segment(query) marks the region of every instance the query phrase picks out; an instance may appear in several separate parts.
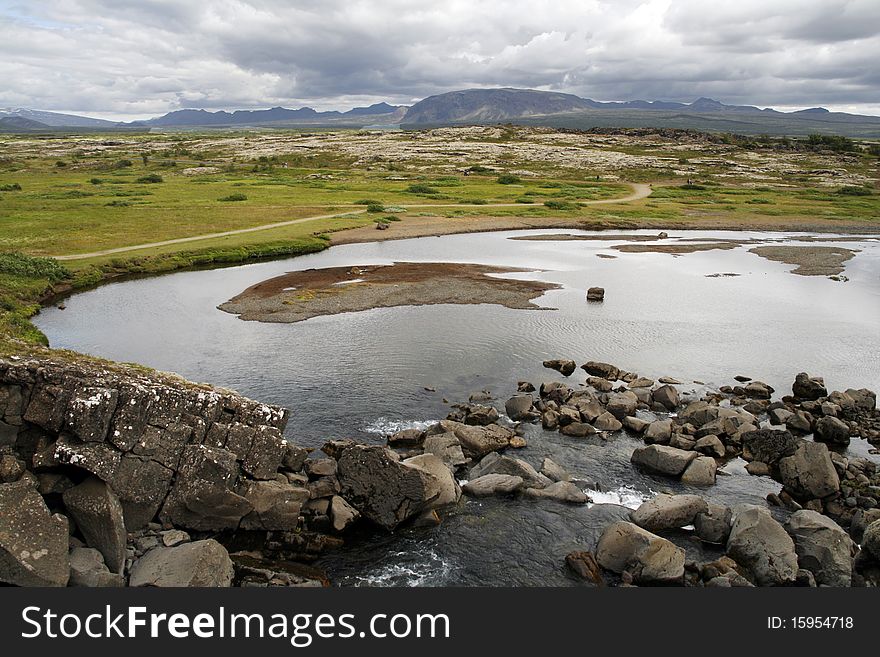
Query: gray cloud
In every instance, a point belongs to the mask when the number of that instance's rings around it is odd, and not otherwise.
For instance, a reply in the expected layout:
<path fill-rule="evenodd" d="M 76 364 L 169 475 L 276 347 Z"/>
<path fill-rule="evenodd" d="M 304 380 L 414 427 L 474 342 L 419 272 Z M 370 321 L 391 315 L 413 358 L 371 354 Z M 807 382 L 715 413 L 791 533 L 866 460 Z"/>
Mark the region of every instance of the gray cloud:
<path fill-rule="evenodd" d="M 733 4 L 698 0 L 451 1 L 431 4 L 406 0 L 324 0 L 320 3 L 273 0 L 214 0 L 205 4 L 172 0 L 48 0 L 38 3 L 0 3 L 0 104 L 125 117 L 151 116 L 182 107 L 237 108 L 311 105 L 320 108 L 345 107 L 382 100 L 405 103 L 434 93 L 473 86 L 519 86 L 567 91 L 599 100 L 652 99 L 688 101 L 704 95 L 727 102 L 787 107 L 822 106 L 880 114 L 876 60 L 880 62 L 880 4 L 875 0 L 738 0 Z"/>

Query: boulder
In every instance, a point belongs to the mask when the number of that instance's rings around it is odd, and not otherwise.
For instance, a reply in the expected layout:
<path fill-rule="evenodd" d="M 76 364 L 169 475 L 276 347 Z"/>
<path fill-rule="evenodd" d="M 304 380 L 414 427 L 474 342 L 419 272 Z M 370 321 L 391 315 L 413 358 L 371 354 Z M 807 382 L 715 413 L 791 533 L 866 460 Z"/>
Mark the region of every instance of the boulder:
<path fill-rule="evenodd" d="M 560 404 L 564 403 L 570 395 L 572 391 L 568 386 L 560 382 L 553 381 L 541 384 L 540 391 L 540 395 L 541 397 Z"/>
<path fill-rule="evenodd" d="M 117 496 L 103 481 L 92 476 L 63 493 L 63 501 L 69 515 L 74 519 L 88 546 L 97 549 L 103 556 L 103 561 L 112 572 L 122 574 L 125 563 L 127 535 L 122 506 Z"/>
<path fill-rule="evenodd" d="M 600 415 L 594 420 L 593 425 L 594 428 L 599 431 L 607 431 L 612 432 L 621 430 L 623 426 L 621 422 L 611 413 L 606 411 Z"/>
<path fill-rule="evenodd" d="M 341 532 L 346 529 L 360 517 L 359 512 L 353 507 L 342 497 L 336 495 L 331 498 L 329 510 L 329 514 L 334 531 Z"/>
<path fill-rule="evenodd" d="M 336 473 L 336 461 L 332 458 L 325 458 L 321 459 L 313 459 L 307 460 L 304 464 L 304 473 L 313 478 L 324 476 L 334 476 Z"/>
<path fill-rule="evenodd" d="M 559 427 L 559 420 L 560 416 L 558 412 L 554 410 L 547 410 L 542 415 L 541 420 L 543 429 L 549 431 L 556 431 Z"/>
<path fill-rule="evenodd" d="M 567 471 L 561 466 L 548 457 L 544 457 L 540 472 L 549 479 L 554 482 L 561 481 L 568 481 L 572 478 Z"/>
<path fill-rule="evenodd" d="M 523 479 L 517 476 L 502 474 L 488 474 L 469 481 L 462 486 L 463 491 L 469 495 L 476 497 L 483 497 L 501 494 L 510 494 L 520 490 L 523 486 Z"/>
<path fill-rule="evenodd" d="M 560 428 L 560 432 L 564 435 L 577 438 L 582 438 L 596 433 L 596 428 L 589 424 L 579 421 L 575 421 L 564 425 Z"/>
<path fill-rule="evenodd" d="M 765 383 L 760 381 L 752 381 L 743 388 L 745 396 L 750 398 L 763 399 L 769 399 L 774 391 L 772 387 Z"/>
<path fill-rule="evenodd" d="M 277 481 L 248 481 L 243 482 L 240 492 L 253 509 L 241 519 L 240 528 L 244 530 L 265 531 L 292 531 L 297 528 L 302 507 L 305 502 L 310 499 L 310 492 L 307 488 Z"/>
<path fill-rule="evenodd" d="M 229 587 L 232 583 L 234 572 L 233 564 L 226 549 L 212 538 L 172 547 L 156 547 L 133 563 L 128 586 L 137 587 L 144 586 L 167 587 Z"/>
<path fill-rule="evenodd" d="M 652 391 L 654 401 L 660 404 L 668 410 L 671 411 L 675 410 L 680 404 L 680 399 L 677 389 L 671 385 L 666 384 Z"/>
<path fill-rule="evenodd" d="M 654 384 L 654 380 L 644 377 L 638 377 L 627 384 L 629 388 L 633 389 L 636 388 L 651 388 Z"/>
<path fill-rule="evenodd" d="M 694 450 L 706 455 L 718 458 L 722 458 L 726 455 L 726 450 L 724 445 L 716 435 L 709 434 L 697 440 L 694 446 Z"/>
<path fill-rule="evenodd" d="M 425 438 L 422 446 L 425 452 L 433 454 L 439 457 L 452 468 L 456 468 L 468 462 L 468 459 L 464 456 L 460 442 L 453 432 L 429 436 Z"/>
<path fill-rule="evenodd" d="M 108 483 L 118 496 L 123 507 L 126 529 L 130 532 L 141 529 L 154 519 L 167 496 L 174 476 L 174 471 L 154 461 L 131 456 L 127 456 L 122 458 L 114 476 Z"/>
<path fill-rule="evenodd" d="M 601 287 L 590 287 L 587 291 L 586 297 L 588 301 L 593 302 L 600 302 L 604 300 L 605 290 Z"/>
<path fill-rule="evenodd" d="M 433 486 L 427 493 L 431 500 L 427 508 L 434 509 L 454 504 L 458 501 L 461 495 L 461 491 L 457 481 L 449 468 L 440 457 L 430 453 L 426 453 L 406 459 L 402 463 L 403 465 L 417 468 L 428 474 L 434 479 Z M 497 456 L 495 452 L 486 457 Z"/>
<path fill-rule="evenodd" d="M 587 495 L 582 491 L 573 483 L 569 481 L 557 481 L 543 488 L 527 488 L 524 492 L 525 497 L 537 499 L 546 499 L 564 503 L 577 504 L 585 504 L 590 501 Z"/>
<path fill-rule="evenodd" d="M 555 370 L 562 374 L 564 376 L 569 376 L 574 372 L 577 367 L 575 361 L 564 359 L 543 360 L 543 367 Z"/>
<path fill-rule="evenodd" d="M 694 495 L 677 495 L 659 494 L 652 499 L 642 503 L 631 515 L 632 522 L 643 528 L 653 532 L 682 527 L 693 524 L 695 516 L 699 513 L 708 513 L 708 503 L 701 497 Z"/>
<path fill-rule="evenodd" d="M 435 477 L 421 468 L 400 463 L 396 454 L 384 446 L 355 445 L 345 448 L 337 459 L 337 474 L 342 496 L 366 518 L 389 531 L 394 529 L 403 522 L 427 509 L 440 493 L 439 483 Z"/>
<path fill-rule="evenodd" d="M 389 436 L 387 441 L 389 446 L 396 447 L 416 447 L 421 446 L 425 438 L 424 432 L 417 429 L 410 428 L 399 431 Z"/>
<path fill-rule="evenodd" d="M 747 570 L 749 579 L 758 586 L 772 586 L 789 584 L 795 581 L 798 569 L 798 562 L 794 543 L 783 527 L 765 509 L 750 505 L 745 505 L 734 511 L 732 527 L 727 543 L 727 553 L 741 566 Z"/>
<path fill-rule="evenodd" d="M 784 457 L 793 455 L 803 440 L 795 437 L 788 431 L 778 431 L 763 429 L 759 430 L 746 432 L 740 436 L 744 447 L 747 451 L 746 460 L 755 460 L 774 466 Z"/>
<path fill-rule="evenodd" d="M 300 447 L 288 442 L 285 447 L 285 451 L 282 460 L 281 464 L 284 469 L 294 472 L 299 472 L 303 467 L 305 462 L 308 457 L 310 450 L 306 448 Z"/>
<path fill-rule="evenodd" d="M 428 435 L 443 433 L 450 431 L 459 439 L 464 455 L 473 458 L 481 458 L 491 452 L 508 446 L 510 439 L 514 437 L 514 432 L 494 423 L 487 426 L 470 426 L 456 422 L 446 420 L 437 425 L 442 430 L 430 429 Z"/>
<path fill-rule="evenodd" d="M 798 500 L 808 500 L 825 497 L 837 492 L 840 488 L 840 480 L 827 448 L 823 443 L 803 442 L 796 450 L 793 455 L 782 458 L 779 462 L 779 474 L 785 490 Z"/>
<path fill-rule="evenodd" d="M 80 587 L 123 587 L 125 583 L 122 574 L 110 572 L 101 553 L 97 549 L 91 548 L 75 547 L 69 552 L 70 570 L 69 586 Z"/>
<path fill-rule="evenodd" d="M 719 414 L 719 407 L 710 404 L 704 400 L 700 400 L 689 403 L 678 415 L 678 418 L 685 423 L 689 423 L 697 427 L 700 427 L 718 418 Z"/>
<path fill-rule="evenodd" d="M 693 486 L 709 486 L 714 484 L 716 480 L 717 464 L 714 458 L 707 456 L 699 456 L 693 460 L 686 468 L 681 477 L 681 481 L 686 484 Z"/>
<path fill-rule="evenodd" d="M 507 400 L 505 404 L 505 411 L 508 417 L 513 421 L 528 420 L 534 419 L 536 415 L 533 409 L 533 399 L 531 395 L 517 395 Z"/>
<path fill-rule="evenodd" d="M 649 421 L 633 416 L 626 416 L 622 422 L 624 427 L 636 433 L 644 433 L 651 423 Z"/>
<path fill-rule="evenodd" d="M 876 520 L 867 526 L 864 531 L 861 545 L 862 549 L 876 561 L 880 561 L 880 520 Z"/>
<path fill-rule="evenodd" d="M 603 533 L 599 541 L 596 552 L 596 560 L 604 569 L 620 574 L 629 573 L 637 584 L 670 583 L 681 581 L 684 575 L 685 552 L 673 543 L 629 522 L 618 521 L 608 527 Z"/>
<path fill-rule="evenodd" d="M 68 520 L 60 514 L 51 515 L 42 497 L 28 481 L 23 479 L 13 483 L 0 484 L 0 566 L 0 581 L 17 586 L 66 586 L 69 578 L 68 535 Z"/>
<path fill-rule="evenodd" d="M 876 393 L 870 390 L 864 388 L 862 389 L 846 389 L 845 394 L 851 399 L 858 410 L 870 412 L 876 410 Z"/>
<path fill-rule="evenodd" d="M 645 442 L 655 444 L 667 444 L 671 438 L 672 432 L 672 419 L 666 419 L 664 420 L 657 420 L 650 423 L 644 433 L 644 438 Z"/>
<path fill-rule="evenodd" d="M 483 426 L 487 426 L 497 422 L 500 417 L 498 410 L 493 407 L 479 404 L 471 404 L 464 407 L 464 422 L 466 425 Z"/>
<path fill-rule="evenodd" d="M 587 376 L 586 381 L 587 385 L 599 392 L 610 392 L 613 388 L 613 382 L 602 377 L 592 376 Z"/>
<path fill-rule="evenodd" d="M 496 453 L 490 453 L 471 469 L 469 475 L 470 479 L 477 479 L 488 474 L 502 474 L 516 476 L 522 478 L 525 488 L 543 488 L 551 483 L 550 479 L 539 473 L 528 463 L 520 459 L 500 455 Z"/>
<path fill-rule="evenodd" d="M 606 404 L 606 410 L 619 420 L 622 420 L 625 416 L 634 415 L 638 404 L 638 399 L 632 391 L 624 391 L 626 392 L 611 393 Z"/>
<path fill-rule="evenodd" d="M 822 397 L 826 397 L 828 393 L 822 378 L 818 377 L 810 377 L 805 371 L 797 374 L 794 382 L 792 386 L 792 391 L 794 396 L 800 399 L 807 400 L 816 400 Z"/>
<path fill-rule="evenodd" d="M 836 445 L 847 446 L 850 442 L 850 433 L 849 426 L 845 423 L 837 418 L 832 416 L 824 416 L 816 422 L 814 433 L 814 439 L 821 442 Z"/>
<path fill-rule="evenodd" d="M 812 573 L 818 585 L 841 587 L 851 586 L 852 576 L 852 556 L 854 545 L 848 534 L 836 523 L 826 516 L 815 511 L 803 509 L 792 514 L 787 523 L 787 530 L 794 540 L 799 565 Z"/>
<path fill-rule="evenodd" d="M 631 463 L 642 467 L 651 472 L 676 477 L 681 475 L 690 463 L 699 455 L 695 452 L 683 450 L 668 446 L 656 445 L 636 448 L 631 457 Z"/>
<path fill-rule="evenodd" d="M 612 381 L 617 381 L 620 375 L 620 370 L 616 367 L 610 364 L 596 361 L 590 361 L 581 366 L 588 374 Z"/>
<path fill-rule="evenodd" d="M 709 503 L 707 512 L 701 512 L 696 515 L 694 519 L 694 526 L 697 536 L 704 542 L 716 544 L 726 544 L 730 533 L 732 521 L 732 514 L 729 507 Z"/>

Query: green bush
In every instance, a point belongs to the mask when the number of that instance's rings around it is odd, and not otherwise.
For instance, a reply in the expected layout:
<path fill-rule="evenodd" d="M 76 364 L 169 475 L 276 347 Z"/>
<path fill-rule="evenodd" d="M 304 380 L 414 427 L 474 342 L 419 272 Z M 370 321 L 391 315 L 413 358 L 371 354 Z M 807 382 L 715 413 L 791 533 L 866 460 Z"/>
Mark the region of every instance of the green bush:
<path fill-rule="evenodd" d="M 128 207 L 132 204 L 130 202 L 122 200 L 114 200 L 105 204 L 108 207 Z"/>
<path fill-rule="evenodd" d="M 94 177 L 89 180 L 89 182 L 93 185 L 99 185 L 103 183 L 103 180 L 100 178 Z"/>
<path fill-rule="evenodd" d="M 21 191 L 21 184 L 17 183 L 8 184 L 0 185 L 0 191 L 6 192 L 11 191 Z"/>
<path fill-rule="evenodd" d="M 467 168 L 466 171 L 473 173 L 490 173 L 493 169 L 480 165 L 474 165 Z"/>
<path fill-rule="evenodd" d="M 857 186 L 844 186 L 837 190 L 837 194 L 849 196 L 871 196 L 872 192 L 869 188 L 865 187 Z"/>
<path fill-rule="evenodd" d="M 366 208 L 367 212 L 372 213 L 376 213 L 385 212 L 385 208 L 383 204 L 374 202 L 367 204 Z"/>
<path fill-rule="evenodd" d="M 555 200 L 551 199 L 544 202 L 544 204 L 547 208 L 555 210 L 572 210 L 578 207 L 576 204 L 567 201 Z"/>
<path fill-rule="evenodd" d="M 507 185 L 513 184 L 517 184 L 521 183 L 521 179 L 517 176 L 510 174 L 501 174 L 496 180 L 497 183 Z"/>
<path fill-rule="evenodd" d="M 405 190 L 405 192 L 416 194 L 437 194 L 438 190 L 428 185 L 424 184 L 410 184 Z"/>
<path fill-rule="evenodd" d="M 55 166 L 59 168 L 63 168 L 67 166 L 67 163 L 61 160 L 59 160 L 55 162 Z"/>
<path fill-rule="evenodd" d="M 219 201 L 226 202 L 236 202 L 247 201 L 248 199 L 247 195 L 240 193 L 234 193 L 220 198 Z"/>
<path fill-rule="evenodd" d="M 361 199 L 354 201 L 355 206 L 356 205 L 368 205 L 381 204 L 381 202 L 373 199 Z"/>
<path fill-rule="evenodd" d="M 137 178 L 135 182 L 142 183 L 150 183 L 148 184 L 162 183 L 163 179 L 161 175 L 154 173 L 153 173 Z"/>
<path fill-rule="evenodd" d="M 54 258 L 28 256 L 19 252 L 0 253 L 0 274 L 10 275 L 49 280 L 52 283 L 69 277 L 69 271 Z"/>
<path fill-rule="evenodd" d="M 114 167 L 118 169 L 125 168 L 133 166 L 133 162 L 129 159 L 121 159 L 115 163 Z"/>

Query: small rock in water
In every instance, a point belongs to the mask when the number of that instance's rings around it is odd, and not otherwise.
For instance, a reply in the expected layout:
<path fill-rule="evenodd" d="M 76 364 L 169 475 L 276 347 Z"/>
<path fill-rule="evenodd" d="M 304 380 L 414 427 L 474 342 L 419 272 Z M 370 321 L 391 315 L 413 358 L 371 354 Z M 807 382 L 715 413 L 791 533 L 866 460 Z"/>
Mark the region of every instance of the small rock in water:
<path fill-rule="evenodd" d="M 605 292 L 604 288 L 600 287 L 590 287 L 587 292 L 587 301 L 603 301 L 604 299 Z"/>
<path fill-rule="evenodd" d="M 751 377 L 749 377 L 741 375 L 738 375 L 734 377 L 735 380 L 742 383 L 748 382 L 752 380 Z"/>

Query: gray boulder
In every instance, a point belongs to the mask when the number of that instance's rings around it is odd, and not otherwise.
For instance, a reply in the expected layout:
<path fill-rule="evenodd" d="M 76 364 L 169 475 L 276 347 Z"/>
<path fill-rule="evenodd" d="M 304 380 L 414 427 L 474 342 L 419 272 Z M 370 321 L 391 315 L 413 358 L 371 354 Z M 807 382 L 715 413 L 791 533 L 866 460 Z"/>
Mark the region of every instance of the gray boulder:
<path fill-rule="evenodd" d="M 308 489 L 277 481 L 248 481 L 243 483 L 240 492 L 252 507 L 251 511 L 241 519 L 240 528 L 244 530 L 267 531 L 292 531 L 297 528 L 302 505 L 311 497 Z"/>
<path fill-rule="evenodd" d="M 620 375 L 620 369 L 608 363 L 594 361 L 590 361 L 581 366 L 588 374 L 612 381 L 616 381 Z"/>
<path fill-rule="evenodd" d="M 444 420 L 428 431 L 428 435 L 434 435 L 451 432 L 459 439 L 464 455 L 473 458 L 481 458 L 491 452 L 507 447 L 511 438 L 515 435 L 513 431 L 496 424 L 492 424 L 485 426 L 472 426 L 448 420 Z"/>
<path fill-rule="evenodd" d="M 794 512 L 787 522 L 787 530 L 794 540 L 799 565 L 812 573 L 818 585 L 841 587 L 851 586 L 852 576 L 852 556 L 854 545 L 852 540 L 846 532 L 830 518 L 815 511 L 805 509 Z"/>
<path fill-rule="evenodd" d="M 569 481 L 571 478 L 570 474 L 561 466 L 548 457 L 544 457 L 540 472 L 542 474 L 552 481 Z"/>
<path fill-rule="evenodd" d="M 101 554 L 97 549 L 76 547 L 71 550 L 69 555 L 70 565 L 70 573 L 69 586 L 82 587 L 123 587 L 125 583 L 122 574 L 110 572 Z"/>
<path fill-rule="evenodd" d="M 832 416 L 824 416 L 816 422 L 814 434 L 814 439 L 818 441 L 835 445 L 840 445 L 845 446 L 850 444 L 850 433 L 849 426 L 845 423 L 837 418 Z"/>
<path fill-rule="evenodd" d="M 534 419 L 536 415 L 533 409 L 533 399 L 531 395 L 518 395 L 508 399 L 505 405 L 505 411 L 508 417 L 513 421 L 528 420 Z"/>
<path fill-rule="evenodd" d="M 646 443 L 667 444 L 671 438 L 672 430 L 672 419 L 666 419 L 664 420 L 657 420 L 651 423 L 644 432 L 644 438 Z"/>
<path fill-rule="evenodd" d="M 650 446 L 636 448 L 631 457 L 632 463 L 654 473 L 678 477 L 683 473 L 692 460 L 699 456 L 696 452 L 683 450 L 668 446 L 658 445 L 648 445 Z"/>
<path fill-rule="evenodd" d="M 721 458 L 725 457 L 726 451 L 725 446 L 717 436 L 709 434 L 698 439 L 694 446 L 695 451 L 701 452 L 706 455 Z"/>
<path fill-rule="evenodd" d="M 779 475 L 785 489 L 795 498 L 801 500 L 808 500 L 825 497 L 834 493 L 840 489 L 840 480 L 827 448 L 823 443 L 803 442 L 796 450 L 793 455 L 783 458 L 779 462 Z"/>
<path fill-rule="evenodd" d="M 69 578 L 68 535 L 68 520 L 59 514 L 51 515 L 41 495 L 25 479 L 12 483 L 0 484 L 0 566 L 0 581 L 17 586 L 66 586 Z"/>
<path fill-rule="evenodd" d="M 559 372 L 564 376 L 569 376 L 574 372 L 577 367 L 575 361 L 566 359 L 553 359 L 543 361 L 543 366 L 546 368 L 552 369 Z"/>
<path fill-rule="evenodd" d="M 699 456 L 690 462 L 681 476 L 681 481 L 686 484 L 693 486 L 709 486 L 714 484 L 716 480 L 717 464 L 714 458 L 707 456 Z"/>
<path fill-rule="evenodd" d="M 425 452 L 433 454 L 439 457 L 452 468 L 456 468 L 468 462 L 462 450 L 461 443 L 454 433 L 449 432 L 442 434 L 429 436 L 425 438 L 422 446 Z"/>
<path fill-rule="evenodd" d="M 677 389 L 671 385 L 667 384 L 654 390 L 652 394 L 654 401 L 660 404 L 668 410 L 671 411 L 675 410 L 680 404 L 680 399 Z"/>
<path fill-rule="evenodd" d="M 522 478 L 525 488 L 543 488 L 552 482 L 549 478 L 539 473 L 528 463 L 520 459 L 500 455 L 494 452 L 484 457 L 480 462 L 471 469 L 469 475 L 470 479 L 477 479 L 488 474 L 502 474 L 516 476 Z"/>
<path fill-rule="evenodd" d="M 634 523 L 643 528 L 653 532 L 682 527 L 693 524 L 696 514 L 709 512 L 707 502 L 701 497 L 694 495 L 676 495 L 660 494 L 643 503 L 632 513 L 631 518 Z"/>
<path fill-rule="evenodd" d="M 232 583 L 234 572 L 233 564 L 226 549 L 212 538 L 168 548 L 160 547 L 152 549 L 134 563 L 130 574 L 129 585 L 133 587 L 149 586 L 160 587 L 229 587 Z"/>
<path fill-rule="evenodd" d="M 803 440 L 795 437 L 789 431 L 778 431 L 763 429 L 759 430 L 746 432 L 740 436 L 744 447 L 747 451 L 748 460 L 756 460 L 774 466 L 784 457 L 793 455 Z"/>
<path fill-rule="evenodd" d="M 625 416 L 634 415 L 638 404 L 638 397 L 631 391 L 628 390 L 624 392 L 611 393 L 606 404 L 606 410 L 619 420 L 622 420 Z"/>
<path fill-rule="evenodd" d="M 732 514 L 730 508 L 723 506 L 709 503 L 708 506 L 708 511 L 699 513 L 694 517 L 694 526 L 697 536 L 704 542 L 716 544 L 726 544 L 730 533 L 732 521 Z"/>
<path fill-rule="evenodd" d="M 797 374 L 794 382 L 792 386 L 792 391 L 794 396 L 800 399 L 807 400 L 816 400 L 822 397 L 826 397 L 828 393 L 822 378 L 818 377 L 810 377 L 805 371 Z"/>
<path fill-rule="evenodd" d="M 122 574 L 125 563 L 127 535 L 121 503 L 113 491 L 102 481 L 94 477 L 89 477 L 78 485 L 65 491 L 63 495 L 63 501 L 68 513 L 73 517 L 88 546 L 97 549 L 103 556 L 103 560 L 112 572 Z"/>
<path fill-rule="evenodd" d="M 425 509 L 435 509 L 454 504 L 460 499 L 461 491 L 457 481 L 449 468 L 440 457 L 427 453 L 403 460 L 402 465 L 414 467 L 428 474 L 433 480 L 432 485 L 427 494 L 430 500 Z"/>
<path fill-rule="evenodd" d="M 594 420 L 593 425 L 594 428 L 599 431 L 605 431 L 612 432 L 621 430 L 623 426 L 621 422 L 611 413 L 606 411 L 600 415 Z"/>
<path fill-rule="evenodd" d="M 342 496 L 366 518 L 389 531 L 394 529 L 403 522 L 427 509 L 439 494 L 438 483 L 435 477 L 422 469 L 398 462 L 398 456 L 392 451 L 382 446 L 353 445 L 344 449 L 337 459 L 337 474 Z"/>
<path fill-rule="evenodd" d="M 589 497 L 573 483 L 569 481 L 558 481 L 548 485 L 544 488 L 527 488 L 523 493 L 525 497 L 537 499 L 543 499 L 572 504 L 585 504 L 589 502 Z"/>
<path fill-rule="evenodd" d="M 880 561 L 880 519 L 868 525 L 863 534 L 862 543 L 861 548 L 867 553 L 876 561 Z"/>
<path fill-rule="evenodd" d="M 330 502 L 329 513 L 333 529 L 337 532 L 341 532 L 346 529 L 360 517 L 360 513 L 343 498 L 337 495 L 332 497 Z"/>
<path fill-rule="evenodd" d="M 462 486 L 463 491 L 467 494 L 474 497 L 483 497 L 501 494 L 510 494 L 520 490 L 523 486 L 523 479 L 518 476 L 503 474 L 486 474 L 476 479 L 470 480 Z"/>
<path fill-rule="evenodd" d="M 751 581 L 760 586 L 772 586 L 789 584 L 795 581 L 798 569 L 798 562 L 794 543 L 783 527 L 765 509 L 755 506 L 745 505 L 734 510 L 733 522 L 727 545 L 727 554 L 747 570 Z"/>
<path fill-rule="evenodd" d="M 684 574 L 685 551 L 668 541 L 630 522 L 618 521 L 608 527 L 601 536 L 596 550 L 596 560 L 604 569 L 617 573 L 629 573 L 635 583 L 669 583 L 681 581 Z"/>

